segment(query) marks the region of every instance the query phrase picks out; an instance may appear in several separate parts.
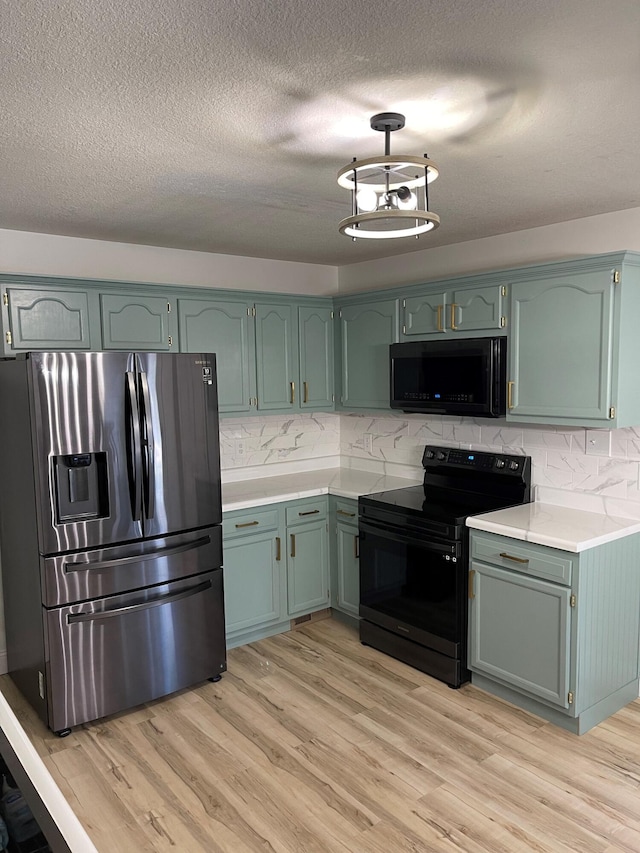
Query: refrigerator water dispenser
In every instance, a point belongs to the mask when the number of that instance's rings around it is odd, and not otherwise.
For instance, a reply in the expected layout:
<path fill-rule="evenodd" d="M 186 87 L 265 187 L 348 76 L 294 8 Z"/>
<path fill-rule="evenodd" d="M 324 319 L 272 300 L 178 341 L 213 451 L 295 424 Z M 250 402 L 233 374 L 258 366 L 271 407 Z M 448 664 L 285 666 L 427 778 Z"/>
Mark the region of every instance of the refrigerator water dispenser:
<path fill-rule="evenodd" d="M 58 523 L 64 523 L 108 516 L 108 491 L 106 453 L 99 453 L 65 455 L 53 457 L 53 468 L 56 498 L 56 512 Z"/>

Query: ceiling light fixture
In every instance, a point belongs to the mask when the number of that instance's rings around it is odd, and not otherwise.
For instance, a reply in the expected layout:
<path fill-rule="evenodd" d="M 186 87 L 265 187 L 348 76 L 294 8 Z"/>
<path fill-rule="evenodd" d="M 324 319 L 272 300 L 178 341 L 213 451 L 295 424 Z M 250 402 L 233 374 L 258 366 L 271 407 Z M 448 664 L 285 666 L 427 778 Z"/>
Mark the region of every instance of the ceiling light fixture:
<path fill-rule="evenodd" d="M 355 239 L 359 238 L 382 239 L 416 236 L 436 228 L 440 225 L 440 216 L 429 211 L 428 185 L 440 175 L 436 164 L 426 156 L 409 155 L 390 156 L 390 133 L 405 127 L 405 117 L 398 113 L 381 113 L 373 116 L 370 123 L 372 129 L 385 133 L 385 155 L 356 160 L 340 169 L 337 178 L 339 185 L 350 190 L 352 197 L 352 214 L 340 222 L 339 232 Z"/>

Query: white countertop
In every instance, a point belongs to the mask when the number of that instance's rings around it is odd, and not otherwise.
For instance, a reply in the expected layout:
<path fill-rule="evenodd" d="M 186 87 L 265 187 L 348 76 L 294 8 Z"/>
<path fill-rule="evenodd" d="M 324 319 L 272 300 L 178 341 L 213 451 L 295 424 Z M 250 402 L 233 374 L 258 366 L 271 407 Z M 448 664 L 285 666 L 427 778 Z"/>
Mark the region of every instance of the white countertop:
<path fill-rule="evenodd" d="M 225 512 L 327 494 L 354 499 L 366 494 L 418 485 L 423 480 L 386 475 L 353 469 L 335 468 L 295 473 L 222 484 L 222 505 Z"/>
<path fill-rule="evenodd" d="M 466 525 L 471 528 L 498 534 L 571 552 L 580 552 L 596 546 L 640 531 L 640 521 L 629 518 L 620 517 L 561 506 L 543 503 L 530 503 L 467 518 Z"/>

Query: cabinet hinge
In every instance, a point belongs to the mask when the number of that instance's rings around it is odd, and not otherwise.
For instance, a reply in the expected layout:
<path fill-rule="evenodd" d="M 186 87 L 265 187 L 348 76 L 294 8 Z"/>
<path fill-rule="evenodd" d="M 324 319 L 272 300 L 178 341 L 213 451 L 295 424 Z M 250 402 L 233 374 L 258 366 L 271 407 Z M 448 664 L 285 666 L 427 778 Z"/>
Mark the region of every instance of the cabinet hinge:
<path fill-rule="evenodd" d="M 251 307 L 247 307 L 247 316 L 252 316 L 252 311 Z"/>
<path fill-rule="evenodd" d="M 333 309 L 330 313 L 330 319 L 334 319 L 334 312 Z"/>
<path fill-rule="evenodd" d="M 574 701 L 574 696 L 573 692 L 568 692 L 567 700 L 569 705 L 572 705 Z"/>
<path fill-rule="evenodd" d="M 500 323 L 500 327 L 502 328 L 506 327 L 506 321 L 507 323 L 506 316 L 501 316 Z"/>
<path fill-rule="evenodd" d="M 405 308 L 406 308 L 406 299 L 403 299 L 402 307 Z"/>
<path fill-rule="evenodd" d="M 335 394 L 332 394 L 332 402 L 335 402 Z"/>
<path fill-rule="evenodd" d="M 617 270 L 613 270 L 612 276 L 612 280 L 613 284 L 618 284 L 620 281 L 620 270 L 615 269 Z"/>
<path fill-rule="evenodd" d="M 167 304 L 167 313 L 171 313 L 171 305 L 168 301 Z"/>
<path fill-rule="evenodd" d="M 173 343 L 173 339 L 171 335 L 169 335 L 168 338 L 168 343 L 169 347 L 172 347 Z"/>
<path fill-rule="evenodd" d="M 613 405 L 609 410 L 609 419 L 614 419 L 616 416 L 616 409 Z"/>
<path fill-rule="evenodd" d="M 340 308 L 338 316 L 341 320 L 342 317 L 342 311 Z"/>
<path fill-rule="evenodd" d="M 573 593 L 570 597 L 570 605 L 571 607 L 575 607 L 576 605 L 576 595 L 574 594 Z"/>
<path fill-rule="evenodd" d="M 406 334 L 406 325 L 403 325 L 402 330 L 403 334 Z"/>
<path fill-rule="evenodd" d="M 9 303 L 8 294 L 7 292 L 4 292 L 3 297 L 3 304 L 7 307 Z"/>
<path fill-rule="evenodd" d="M 506 286 L 502 286 L 501 289 L 501 294 L 504 298 L 507 294 L 507 288 Z"/>
<path fill-rule="evenodd" d="M 252 311 L 252 316 L 256 317 L 256 310 L 255 306 L 253 306 Z"/>
<path fill-rule="evenodd" d="M 11 331 L 7 331 L 6 334 L 5 338 L 7 344 L 12 344 L 12 335 Z"/>

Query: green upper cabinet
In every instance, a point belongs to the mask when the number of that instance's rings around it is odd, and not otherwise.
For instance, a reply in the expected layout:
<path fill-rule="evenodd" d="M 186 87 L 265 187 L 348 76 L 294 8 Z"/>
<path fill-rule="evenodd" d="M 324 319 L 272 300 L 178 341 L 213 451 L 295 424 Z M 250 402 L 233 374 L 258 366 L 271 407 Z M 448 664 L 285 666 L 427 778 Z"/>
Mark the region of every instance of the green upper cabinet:
<path fill-rule="evenodd" d="M 341 405 L 347 409 L 356 408 L 389 409 L 389 345 L 398 341 L 398 300 L 391 299 L 383 301 L 345 306 L 339 310 L 342 359 L 342 382 Z"/>
<path fill-rule="evenodd" d="M 294 317 L 293 308 L 287 305 L 260 303 L 255 305 L 257 385 L 258 409 L 263 411 L 292 409 L 297 406 L 299 390 L 296 386 L 297 372 L 294 365 L 295 343 Z"/>
<path fill-rule="evenodd" d="M 509 348 L 508 420 L 513 421 L 612 428 L 640 425 L 640 395 L 638 391 L 637 366 L 640 360 L 640 336 L 637 329 L 640 312 L 640 256 L 632 253 L 613 253 L 517 271 L 511 291 L 512 297 Z"/>
<path fill-rule="evenodd" d="M 89 301 L 87 292 L 78 290 L 37 289 L 6 286 L 3 291 L 4 353 L 8 355 L 23 350 L 91 350 Z"/>
<path fill-rule="evenodd" d="M 128 350 L 133 349 L 155 351 L 169 351 L 173 342 L 170 334 L 169 319 L 172 307 L 171 301 L 163 296 L 120 294 L 102 293 L 100 297 L 100 304 L 102 335 L 102 347 L 106 350 Z"/>
<path fill-rule="evenodd" d="M 474 334 L 478 332 L 494 331 L 503 328 L 506 324 L 504 305 L 507 289 L 505 285 L 491 285 L 480 287 L 467 287 L 443 291 L 429 292 L 404 299 L 402 305 L 402 338 L 427 337 L 432 335 L 455 334 Z"/>
<path fill-rule="evenodd" d="M 216 354 L 219 409 L 221 413 L 250 412 L 255 394 L 255 349 L 253 308 L 245 301 L 220 301 L 180 299 L 178 303 L 179 331 L 182 352 L 211 352 Z"/>
<path fill-rule="evenodd" d="M 300 409 L 316 410 L 334 408 L 334 362 L 333 319 L 334 313 L 329 307 L 313 306 L 300 306 L 298 311 L 299 362 L 300 366 Z"/>

